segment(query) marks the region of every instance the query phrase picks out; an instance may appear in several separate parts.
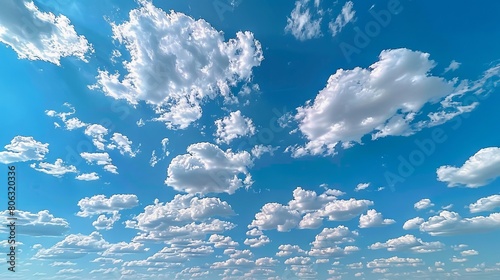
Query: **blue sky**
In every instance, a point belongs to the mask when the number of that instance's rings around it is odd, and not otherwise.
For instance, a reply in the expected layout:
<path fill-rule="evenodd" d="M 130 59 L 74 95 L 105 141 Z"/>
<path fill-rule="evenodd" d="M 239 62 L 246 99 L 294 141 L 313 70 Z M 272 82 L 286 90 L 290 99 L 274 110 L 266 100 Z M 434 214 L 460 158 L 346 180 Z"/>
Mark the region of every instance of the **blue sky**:
<path fill-rule="evenodd" d="M 497 279 L 500 275 L 497 235 L 500 228 L 500 195 L 497 187 L 500 174 L 500 134 L 496 133 L 499 100 L 497 84 L 500 76 L 497 3 L 483 5 L 452 1 L 429 3 L 408 0 L 344 1 L 299 0 L 295 1 L 116 1 L 7 1 L 0 14 L 0 77 L 2 124 L 0 159 L 5 183 L 9 166 L 15 166 L 17 186 L 16 272 L 11 272 L 6 262 L 8 231 L 1 229 L 2 269 L 0 276 L 6 279 L 292 279 Z M 0 203 L 7 209 L 7 194 L 0 197 Z M 5 225 L 9 212 L 2 211 L 0 217 Z"/>

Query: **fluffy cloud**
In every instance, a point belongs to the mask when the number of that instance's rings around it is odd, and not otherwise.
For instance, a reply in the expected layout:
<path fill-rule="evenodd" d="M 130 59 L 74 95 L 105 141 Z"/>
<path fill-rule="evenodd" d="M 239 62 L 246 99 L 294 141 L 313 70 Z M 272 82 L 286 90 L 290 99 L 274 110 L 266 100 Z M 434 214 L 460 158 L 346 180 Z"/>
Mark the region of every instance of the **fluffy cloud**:
<path fill-rule="evenodd" d="M 111 173 L 118 174 L 117 169 L 117 167 L 112 164 L 112 160 L 109 155 L 108 153 L 89 153 L 85 152 L 80 154 L 80 155 L 87 163 L 91 164 L 104 165 L 104 169 L 109 172 Z"/>
<path fill-rule="evenodd" d="M 110 246 L 108 242 L 104 240 L 101 234 L 97 232 L 93 232 L 89 235 L 79 234 L 72 234 L 68 235 L 61 241 L 60 241 L 50 248 L 41 248 L 34 256 L 35 259 L 70 259 L 79 258 L 84 256 L 90 253 L 101 252 Z"/>
<path fill-rule="evenodd" d="M 232 95 L 230 88 L 241 82 L 249 82 L 252 77 L 252 69 L 260 65 L 263 58 L 261 45 L 251 32 L 237 32 L 236 38 L 225 42 L 223 34 L 202 19 L 196 20 L 182 13 L 172 11 L 168 14 L 156 7 L 149 1 L 140 1 L 141 7 L 133 10 L 129 14 L 129 20 L 119 24 L 112 23 L 113 36 L 117 41 L 125 46 L 130 53 L 130 61 L 123 62 L 127 74 L 121 78 L 119 73 L 112 74 L 104 70 L 99 70 L 96 84 L 91 88 L 99 88 L 107 95 L 117 99 L 124 99 L 133 104 L 143 101 L 154 106 L 159 117 L 155 120 L 163 121 L 171 128 L 185 128 L 202 116 L 201 105 L 207 100 L 222 96 L 226 102 L 237 102 L 236 97 Z"/>
<path fill-rule="evenodd" d="M 472 110 L 476 104 L 471 107 L 467 107 L 458 101 L 450 101 L 470 91 L 478 90 L 485 80 L 497 75 L 498 69 L 490 70 L 480 81 L 469 87 L 467 82 L 448 81 L 430 74 L 436 63 L 429 59 L 430 54 L 406 49 L 382 50 L 378 61 L 366 69 L 357 67 L 351 70 L 340 69 L 328 79 L 326 87 L 319 92 L 314 101 L 309 101 L 302 107 L 297 108 L 298 112 L 295 118 L 299 123 L 299 129 L 308 141 L 304 146 L 293 146 L 288 149 L 296 157 L 307 155 L 330 155 L 335 154 L 335 148 L 340 142 L 345 148 L 351 146 L 355 143 L 361 143 L 362 136 L 371 135 L 372 140 L 388 136 L 404 136 L 412 134 L 422 128 L 439 124 L 451 118 L 449 112 L 453 112 L 454 116 Z M 446 97 L 442 102 L 438 113 L 430 113 L 427 119 L 417 121 L 417 115 L 421 113 L 424 105 L 438 102 Z"/>
<path fill-rule="evenodd" d="M 113 225 L 119 220 L 121 216 L 120 215 L 118 212 L 114 212 L 112 216 L 108 218 L 106 215 L 101 215 L 97 218 L 98 219 L 91 224 L 98 230 L 108 230 L 112 229 Z"/>
<path fill-rule="evenodd" d="M 471 188 L 477 188 L 488 184 L 496 178 L 500 176 L 500 148 L 496 147 L 488 147 L 480 150 L 466 161 L 461 167 L 446 166 L 442 166 L 437 169 L 438 180 L 447 183 L 449 187 L 453 187 L 461 185 Z"/>
<path fill-rule="evenodd" d="M 316 235 L 315 239 L 311 244 L 313 248 L 324 248 L 333 246 L 337 244 L 348 242 L 354 242 L 354 238 L 358 236 L 358 232 L 354 231 L 350 231 L 348 227 L 341 225 L 335 228 L 325 228 L 317 235 Z"/>
<path fill-rule="evenodd" d="M 217 248 L 237 247 L 239 245 L 238 242 L 233 241 L 231 237 L 227 236 L 217 235 L 219 234 L 214 234 L 209 237 L 209 242 L 214 243 L 214 247 Z"/>
<path fill-rule="evenodd" d="M 289 256 L 293 254 L 303 254 L 306 252 L 297 245 L 283 244 L 278 247 L 279 251 L 276 254 L 276 256 L 281 257 L 285 257 Z"/>
<path fill-rule="evenodd" d="M 359 221 L 359 227 L 361 228 L 365 228 L 383 226 L 393 224 L 395 223 L 395 220 L 391 219 L 383 219 L 383 215 L 375 210 L 373 209 L 369 209 L 366 214 L 361 214 Z"/>
<path fill-rule="evenodd" d="M 266 235 L 262 235 L 257 238 L 249 238 L 245 239 L 244 244 L 253 248 L 260 247 L 261 247 L 271 242 L 271 241 Z"/>
<path fill-rule="evenodd" d="M 353 8 L 353 2 L 351 1 L 347 1 L 342 8 L 341 13 L 336 17 L 335 21 L 331 21 L 329 24 L 329 28 L 332 35 L 334 37 L 339 33 L 340 33 L 345 26 L 350 22 L 354 21 L 355 19 L 355 15 L 356 13 Z"/>
<path fill-rule="evenodd" d="M 276 150 L 280 148 L 278 145 L 278 147 L 274 147 L 270 145 L 264 146 L 266 145 L 257 145 L 253 147 L 251 151 L 252 154 L 255 158 L 259 158 L 266 153 L 268 153 L 272 156 Z"/>
<path fill-rule="evenodd" d="M 91 172 L 93 173 L 87 173 L 81 174 L 75 177 L 75 179 L 85 181 L 93 181 L 98 180 L 100 179 L 99 175 L 95 172 Z"/>
<path fill-rule="evenodd" d="M 414 208 L 417 210 L 421 210 L 429 208 L 434 206 L 430 199 L 422 199 L 414 204 Z"/>
<path fill-rule="evenodd" d="M 298 226 L 301 217 L 300 213 L 296 210 L 294 210 L 287 206 L 277 203 L 267 203 L 262 207 L 260 212 L 255 215 L 255 218 L 249 226 L 249 228 L 253 227 L 257 227 L 261 230 L 265 230 L 276 229 L 281 232 L 286 232 Z"/>
<path fill-rule="evenodd" d="M 469 234 L 494 230 L 500 228 L 500 213 L 493 213 L 488 216 L 478 216 L 470 218 L 463 218 L 457 213 L 444 210 L 437 216 L 433 216 L 419 226 L 420 231 L 425 232 L 433 236 L 457 235 L 462 234 Z"/>
<path fill-rule="evenodd" d="M 468 206 L 470 210 L 471 213 L 486 212 L 495 210 L 495 209 L 500 207 L 500 195 L 490 195 L 492 196 L 485 197 L 478 200 L 476 201 L 478 202 L 473 203 Z"/>
<path fill-rule="evenodd" d="M 62 159 L 57 159 L 54 164 L 43 162 L 37 163 L 39 164 L 34 163 L 30 165 L 30 167 L 40 172 L 42 172 L 57 177 L 61 177 L 67 173 L 76 173 L 78 172 L 75 166 L 70 165 L 68 166 L 64 165 L 64 163 Z"/>
<path fill-rule="evenodd" d="M 228 203 L 217 198 L 199 198 L 192 195 L 176 195 L 170 202 L 162 203 L 155 199 L 155 205 L 149 205 L 144 208 L 144 212 L 136 216 L 131 220 L 126 222 L 126 227 L 140 229 L 143 233 L 136 237 L 136 241 L 145 240 L 159 240 L 172 239 L 176 237 L 196 237 L 223 232 L 234 227 L 232 223 L 212 218 L 215 217 L 226 217 L 234 215 L 234 212 Z"/>
<path fill-rule="evenodd" d="M 18 210 L 17 209 L 15 213 L 17 218 L 16 223 L 17 230 L 17 234 L 21 234 L 35 236 L 60 236 L 64 234 L 69 228 L 69 223 L 65 219 L 61 218 L 57 218 L 50 214 L 48 210 L 44 210 L 37 213 L 33 213 L 25 211 Z M 5 210 L 6 211 L 0 212 L 0 219 L 4 225 L 9 224 L 7 218 L 10 218 L 9 211 Z M 4 231 L 7 229 L 5 226 L 0 230 Z"/>
<path fill-rule="evenodd" d="M 403 226 L 403 229 L 408 230 L 412 229 L 416 229 L 419 228 L 420 225 L 426 221 L 424 219 L 419 217 L 415 217 L 405 222 Z"/>
<path fill-rule="evenodd" d="M 105 213 L 109 214 L 126 209 L 130 209 L 138 205 L 138 200 L 136 195 L 126 194 L 122 194 L 118 195 L 112 195 L 109 199 L 104 195 L 96 195 L 92 197 L 86 197 L 80 200 L 78 203 L 80 210 L 77 214 L 77 216 L 84 217 L 89 217 Z"/>
<path fill-rule="evenodd" d="M 249 188 L 252 184 L 251 176 L 247 168 L 253 164 L 251 156 L 248 152 L 244 152 L 234 153 L 230 150 L 225 152 L 215 145 L 208 143 L 198 143 L 189 146 L 187 149 L 188 154 L 176 156 L 171 162 L 167 171 L 168 175 L 165 184 L 173 187 L 176 191 L 205 194 L 210 193 L 224 193 L 232 194 L 238 189 L 242 187 Z"/>
<path fill-rule="evenodd" d="M 337 199 L 336 195 L 331 194 L 331 192 L 325 191 L 326 192 L 318 196 L 315 191 L 305 190 L 298 186 L 293 192 L 293 200 L 289 201 L 288 206 L 292 209 L 297 210 L 302 213 L 306 213 L 312 211 L 321 209 L 327 202 L 333 201 Z M 334 191 L 333 189 L 329 191 Z"/>
<path fill-rule="evenodd" d="M 393 251 L 410 250 L 417 253 L 424 253 L 440 251 L 444 248 L 444 244 L 438 241 L 434 242 L 424 242 L 420 239 L 412 235 L 406 235 L 394 239 L 390 239 L 384 243 L 378 242 L 373 244 L 368 248 L 373 250 L 382 249 L 386 249 L 389 251 Z"/>
<path fill-rule="evenodd" d="M 2 8 L 0 12 L 0 41 L 13 49 L 21 59 L 38 60 L 46 61 L 59 65 L 62 57 L 74 56 L 86 62 L 85 54 L 93 52 L 92 47 L 83 35 L 78 35 L 70 21 L 65 15 L 56 16 L 51 13 L 42 12 L 37 8 L 33 2 L 25 0 L 7 0 L 2 2 Z"/>
<path fill-rule="evenodd" d="M 49 151 L 48 146 L 50 145 L 36 141 L 33 137 L 15 136 L 11 141 L 11 143 L 5 146 L 5 151 L 0 151 L 0 162 L 4 164 L 8 164 L 16 162 L 23 162 L 33 160 L 43 160 L 45 156 Z"/>
<path fill-rule="evenodd" d="M 104 142 L 107 142 L 104 138 L 104 136 L 108 134 L 108 129 L 101 125 L 97 124 L 91 124 L 90 126 L 89 124 L 85 130 L 85 135 L 92 137 L 93 143 L 96 147 L 96 148 L 100 150 L 104 150 L 105 148 Z"/>
<path fill-rule="evenodd" d="M 480 254 L 475 250 L 464 250 L 466 251 L 462 251 L 461 254 L 463 256 L 472 256 Z"/>
<path fill-rule="evenodd" d="M 252 120 L 242 115 L 239 110 L 234 112 L 231 112 L 229 116 L 223 118 L 215 121 L 217 128 L 215 135 L 217 137 L 216 142 L 220 144 L 221 143 L 225 143 L 229 144 L 233 140 L 243 136 L 250 136 L 255 134 L 255 127 L 253 124 Z"/>
<path fill-rule="evenodd" d="M 357 200 L 352 198 L 348 200 L 335 200 L 330 202 L 325 205 L 323 209 L 319 210 L 320 216 L 326 216 L 331 221 L 346 221 L 352 219 L 357 216 L 359 216 L 362 212 L 366 211 L 368 207 L 374 204 L 372 201 L 366 200 Z"/>

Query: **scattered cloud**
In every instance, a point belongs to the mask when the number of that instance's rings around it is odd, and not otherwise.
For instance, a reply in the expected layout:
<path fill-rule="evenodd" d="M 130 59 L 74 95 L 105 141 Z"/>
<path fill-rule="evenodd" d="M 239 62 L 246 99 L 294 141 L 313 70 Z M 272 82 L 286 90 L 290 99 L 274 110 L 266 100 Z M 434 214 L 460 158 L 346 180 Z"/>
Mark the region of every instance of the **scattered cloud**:
<path fill-rule="evenodd" d="M 16 209 L 15 213 L 17 220 L 16 219 L 17 234 L 27 235 L 34 236 L 62 236 L 65 232 L 69 230 L 69 223 L 65 219 L 61 218 L 57 218 L 53 215 L 47 210 L 43 210 L 36 213 L 32 213 L 27 211 L 17 210 Z M 0 219 L 4 225 L 9 224 L 7 218 L 11 217 L 8 210 L 4 210 L 6 211 L 0 212 Z M 5 231 L 8 227 L 2 227 L 2 230 Z"/>
<path fill-rule="evenodd" d="M 375 250 L 380 249 L 387 249 L 387 251 L 397 251 L 410 250 L 416 253 L 426 253 L 440 251 L 444 249 L 444 244 L 438 241 L 432 242 L 425 242 L 418 238 L 412 235 L 406 235 L 394 239 L 390 239 L 384 243 L 378 242 L 373 244 L 369 246 L 369 249 Z"/>
<path fill-rule="evenodd" d="M 39 161 L 44 159 L 46 154 L 50 151 L 48 148 L 49 144 L 42 143 L 37 141 L 32 137 L 19 136 L 15 136 L 11 141 L 11 143 L 5 146 L 5 151 L 0 151 L 0 162 L 4 164 L 8 164 L 16 162 L 23 162 L 28 161 L 35 160 Z"/>
<path fill-rule="evenodd" d="M 430 199 L 422 199 L 413 205 L 416 210 L 421 210 L 429 208 L 434 206 Z"/>
<path fill-rule="evenodd" d="M 42 172 L 59 178 L 68 173 L 76 173 L 78 172 L 75 166 L 69 165 L 65 165 L 62 159 L 57 159 L 54 164 L 44 162 L 36 163 L 31 164 L 30 167 L 40 172 Z"/>
<path fill-rule="evenodd" d="M 366 214 L 361 214 L 359 221 L 359 227 L 361 228 L 365 228 L 376 227 L 394 224 L 396 220 L 390 219 L 384 219 L 382 214 L 373 209 L 369 209 Z"/>
<path fill-rule="evenodd" d="M 500 195 L 492 195 L 487 197 L 481 198 L 474 203 L 470 204 L 468 207 L 471 213 L 486 212 L 490 212 L 500 207 Z"/>
<path fill-rule="evenodd" d="M 310 9 L 307 7 L 310 1 L 311 0 L 297 0 L 295 3 L 295 8 L 293 9 L 289 18 L 287 18 L 287 24 L 285 28 L 285 32 L 293 35 L 297 39 L 303 41 L 310 39 L 319 37 L 322 35 L 321 30 L 321 25 L 322 17 L 319 13 L 316 15 L 311 13 Z"/>
<path fill-rule="evenodd" d="M 496 147 L 490 147 L 479 150 L 476 154 L 471 157 L 460 167 L 446 166 L 442 166 L 437 169 L 437 175 L 439 181 L 447 183 L 449 187 L 453 187 L 462 185 L 469 188 L 475 188 L 487 185 L 488 184 L 500 175 L 500 148 Z"/>
<path fill-rule="evenodd" d="M 353 8 L 354 5 L 352 1 L 347 1 L 342 8 L 341 13 L 336 17 L 335 21 L 331 21 L 329 24 L 329 28 L 332 35 L 334 37 L 339 33 L 340 33 L 345 26 L 350 22 L 354 21 L 356 12 Z"/>
<path fill-rule="evenodd" d="M 108 198 L 104 195 L 97 195 L 90 197 L 86 197 L 80 200 L 78 203 L 80 210 L 77 214 L 77 216 L 84 217 L 89 217 L 101 214 L 113 214 L 114 212 L 132 208 L 137 206 L 139 202 L 137 196 L 133 194 L 120 194 L 116 195 L 113 195 Z"/>
<path fill-rule="evenodd" d="M 214 135 L 217 137 L 216 142 L 219 144 L 224 143 L 229 144 L 233 140 L 245 136 L 249 136 L 254 135 L 256 130 L 252 120 L 242 115 L 239 110 L 234 112 L 231 112 L 229 116 L 223 118 L 215 121 L 215 125 L 217 126 L 217 130 Z"/>

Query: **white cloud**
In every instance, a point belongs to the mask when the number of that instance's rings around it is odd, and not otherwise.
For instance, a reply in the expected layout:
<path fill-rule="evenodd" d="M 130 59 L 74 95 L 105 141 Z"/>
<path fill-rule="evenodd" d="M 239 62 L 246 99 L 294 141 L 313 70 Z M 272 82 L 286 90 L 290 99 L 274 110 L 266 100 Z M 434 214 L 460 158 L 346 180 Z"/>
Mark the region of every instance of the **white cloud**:
<path fill-rule="evenodd" d="M 61 57 L 75 56 L 81 60 L 86 61 L 85 54 L 93 52 L 92 47 L 88 42 L 83 35 L 78 35 L 70 21 L 65 15 L 56 16 L 51 13 L 41 12 L 33 2 L 25 0 L 7 0 L 2 2 L 2 8 L 0 11 L 0 42 L 10 46 L 17 54 L 20 59 L 39 60 L 50 62 L 59 66 Z"/>
<path fill-rule="evenodd" d="M 133 151 L 131 147 L 132 143 L 133 142 L 128 139 L 128 137 L 120 133 L 114 133 L 111 139 L 113 143 L 112 145 L 108 145 L 108 148 L 113 148 L 116 146 L 122 155 L 127 155 L 131 157 L 135 157 L 137 153 L 137 151 Z"/>
<path fill-rule="evenodd" d="M 149 205 L 145 207 L 143 212 L 126 222 L 126 227 L 138 229 L 143 232 L 135 238 L 136 241 L 147 240 L 170 240 L 177 237 L 189 238 L 190 237 L 198 237 L 210 234 L 220 233 L 233 228 L 234 224 L 216 219 L 212 217 L 226 217 L 234 215 L 234 212 L 228 203 L 217 198 L 199 198 L 189 194 L 187 195 L 176 195 L 170 202 L 162 203 L 155 199 L 155 205 Z"/>
<path fill-rule="evenodd" d="M 429 208 L 434 206 L 430 199 L 421 199 L 421 200 L 417 202 L 414 204 L 414 208 L 417 210 L 421 210 Z"/>
<path fill-rule="evenodd" d="M 135 254 L 149 251 L 149 248 L 145 248 L 143 244 L 135 242 L 129 242 L 131 243 L 124 242 L 120 242 L 115 244 L 110 244 L 103 253 L 102 255 L 105 256 L 119 256 L 125 254 Z"/>
<path fill-rule="evenodd" d="M 276 256 L 281 257 L 285 257 L 289 256 L 293 254 L 303 254 L 306 252 L 297 245 L 283 244 L 278 247 L 279 251 L 276 254 Z"/>
<path fill-rule="evenodd" d="M 464 250 L 466 251 L 462 251 L 461 254 L 461 255 L 465 257 L 468 256 L 472 256 L 480 254 L 475 250 Z"/>
<path fill-rule="evenodd" d="M 442 166 L 437 169 L 438 180 L 447 183 L 449 188 L 461 185 L 471 188 L 477 188 L 488 184 L 500 175 L 500 148 L 496 147 L 488 147 L 480 150 L 465 162 L 462 167 Z"/>
<path fill-rule="evenodd" d="M 382 214 L 373 209 L 371 209 L 367 211 L 366 216 L 365 214 L 361 214 L 359 221 L 359 227 L 362 228 L 376 227 L 381 226 L 390 225 L 395 223 L 395 220 L 391 219 L 384 219 Z"/>
<path fill-rule="evenodd" d="M 70 165 L 68 166 L 64 165 L 64 163 L 62 159 L 57 159 L 54 164 L 43 162 L 38 163 L 38 167 L 37 168 L 37 163 L 34 163 L 30 165 L 30 167 L 40 172 L 41 172 L 57 177 L 61 177 L 67 173 L 76 173 L 78 172 L 75 166 Z"/>
<path fill-rule="evenodd" d="M 470 210 L 471 213 L 486 212 L 490 212 L 500 207 L 500 195 L 492 195 L 487 197 L 481 198 L 474 203 L 473 203 L 468 206 Z"/>
<path fill-rule="evenodd" d="M 450 64 L 444 71 L 444 73 L 446 73 L 450 71 L 454 71 L 458 69 L 461 65 L 462 64 L 454 60 L 452 60 Z"/>
<path fill-rule="evenodd" d="M 97 149 L 102 150 L 106 149 L 105 148 L 104 142 L 107 142 L 104 138 L 104 136 L 108 134 L 108 129 L 107 129 L 101 125 L 97 124 L 91 124 L 90 126 L 89 124 L 85 130 L 85 135 L 92 137 L 93 144 L 95 145 Z"/>
<path fill-rule="evenodd" d="M 269 153 L 271 156 L 275 154 L 273 153 L 281 147 L 277 146 L 279 147 L 274 147 L 271 145 L 266 145 L 268 146 L 262 145 L 256 145 L 252 148 L 251 153 L 255 158 L 259 158 L 266 153 Z"/>
<path fill-rule="evenodd" d="M 29 235 L 34 236 L 60 236 L 64 234 L 69 228 L 69 223 L 65 219 L 61 218 L 57 218 L 50 214 L 48 210 L 39 211 L 38 213 L 33 213 L 26 211 L 16 210 L 15 214 L 17 218 L 16 222 L 17 232 L 19 234 Z M 7 218 L 12 217 L 9 215 L 9 211 L 5 210 L 6 211 L 0 212 L 0 219 L 3 225 L 9 224 Z M 7 229 L 5 226 L 0 230 L 4 231 Z"/>
<path fill-rule="evenodd" d="M 500 228 L 500 213 L 493 213 L 488 216 L 478 216 L 470 218 L 463 218 L 457 213 L 444 210 L 445 211 L 440 212 L 438 216 L 433 216 L 419 226 L 420 231 L 425 232 L 433 236 L 457 235 L 462 234 L 469 234 L 494 230 Z"/>
<path fill-rule="evenodd" d="M 104 169 L 109 172 L 116 174 L 118 174 L 116 166 L 113 165 L 110 157 L 108 153 L 90 153 L 84 152 L 79 155 L 88 163 L 91 164 L 104 165 Z"/>
<path fill-rule="evenodd" d="M 227 236 L 217 235 L 219 234 L 214 234 L 209 237 L 209 242 L 213 243 L 215 248 L 219 248 L 236 247 L 239 245 L 238 242 L 233 241 L 231 237 Z"/>
<path fill-rule="evenodd" d="M 121 216 L 120 215 L 118 212 L 114 212 L 113 215 L 108 218 L 106 215 L 101 215 L 97 218 L 98 219 L 91 224 L 98 230 L 103 230 L 101 229 L 108 230 L 112 229 L 113 225 L 119 220 Z"/>
<path fill-rule="evenodd" d="M 33 160 L 42 160 L 46 157 L 44 156 L 49 152 L 48 148 L 49 144 L 45 144 L 37 141 L 32 137 L 19 136 L 15 136 L 11 141 L 11 143 L 5 146 L 5 151 L 0 151 L 0 162 L 4 164 L 8 164 L 16 162 L 23 162 Z"/>
<path fill-rule="evenodd" d="M 358 192 L 367 188 L 370 186 L 370 183 L 361 183 L 357 185 L 355 189 L 356 192 Z"/>
<path fill-rule="evenodd" d="M 279 261 L 275 259 L 268 257 L 263 257 L 265 258 L 260 258 L 255 261 L 256 266 L 269 266 L 267 267 L 275 266 L 280 263 L 279 262 Z"/>
<path fill-rule="evenodd" d="M 383 258 L 378 259 L 374 259 L 374 260 L 367 263 L 367 268 L 376 268 L 393 267 L 414 266 L 419 266 L 424 264 L 422 259 L 416 258 L 401 258 L 396 256 L 385 259 Z"/>
<path fill-rule="evenodd" d="M 172 159 L 167 171 L 167 175 L 166 184 L 181 192 L 206 194 L 209 193 L 224 193 L 232 194 L 238 189 L 242 187 L 249 188 L 252 184 L 251 176 L 247 168 L 251 166 L 253 162 L 250 154 L 245 151 L 234 154 L 230 149 L 225 152 L 215 145 L 208 143 L 199 143 L 190 145 L 187 149 L 188 154 L 179 155 Z"/>
<path fill-rule="evenodd" d="M 416 229 L 419 228 L 420 225 L 426 221 L 424 219 L 419 217 L 415 217 L 405 222 L 403 226 L 403 229 L 408 230 L 412 229 Z"/>
<path fill-rule="evenodd" d="M 471 86 L 468 81 L 448 80 L 429 74 L 437 63 L 429 59 L 430 54 L 406 49 L 383 50 L 377 62 L 365 69 L 358 67 L 351 70 L 340 69 L 328 79 L 326 87 L 319 92 L 314 101 L 309 100 L 303 107 L 297 108 L 298 112 L 295 118 L 299 123 L 299 129 L 308 141 L 304 146 L 293 146 L 288 149 L 294 157 L 309 155 L 333 155 L 337 144 L 341 143 L 344 147 L 350 147 L 355 143 L 361 143 L 362 136 L 371 135 L 372 140 L 388 136 L 407 136 L 426 127 L 437 125 L 449 119 L 449 112 L 452 111 L 455 116 L 473 109 L 476 104 L 466 110 L 462 103 L 451 99 L 461 97 L 467 92 L 478 91 L 487 80 L 498 75 L 498 68 L 489 69 L 485 75 Z M 416 121 L 416 116 L 422 113 L 422 108 L 427 104 L 434 104 L 446 97 L 437 113 L 428 113 L 428 119 Z"/>
<path fill-rule="evenodd" d="M 362 212 L 366 211 L 368 207 L 374 204 L 372 201 L 366 200 L 357 200 L 352 198 L 348 200 L 336 200 L 329 202 L 325 205 L 323 209 L 319 210 L 320 216 L 327 216 L 330 221 L 346 221 L 352 219 L 357 216 L 359 216 Z"/>
<path fill-rule="evenodd" d="M 86 173 L 78 175 L 75 179 L 80 180 L 86 181 L 90 181 L 99 180 L 100 179 L 99 175 L 95 172 L 91 172 L 93 173 Z"/>
<path fill-rule="evenodd" d="M 338 195 L 341 195 L 341 193 L 331 193 L 336 191 L 334 190 L 327 189 L 323 194 L 319 195 L 314 191 L 306 190 L 302 189 L 301 187 L 297 187 L 293 192 L 293 200 L 288 202 L 290 209 L 298 210 L 302 213 L 310 212 L 312 211 L 321 209 L 328 202 L 336 200 Z"/>
<path fill-rule="evenodd" d="M 112 195 L 109 199 L 104 195 L 97 195 L 90 197 L 86 197 L 80 200 L 78 203 L 80 210 L 77 214 L 77 216 L 84 217 L 90 217 L 95 215 L 104 214 L 109 214 L 126 209 L 130 209 L 137 206 L 139 202 L 136 195 L 130 194 L 120 194 L 118 195 Z"/>
<path fill-rule="evenodd" d="M 76 113 L 75 109 L 72 105 L 68 103 L 64 103 L 64 107 L 65 106 L 72 110 L 70 111 L 72 112 L 60 113 L 59 113 L 53 110 L 46 110 L 45 112 L 47 116 L 52 117 L 57 117 L 61 119 L 65 125 L 65 128 L 70 131 L 76 129 L 84 127 L 88 125 L 77 118 L 75 117 L 71 118 L 67 118 L 70 116 Z M 55 123 L 57 128 L 61 126 L 57 123 Z"/>
<path fill-rule="evenodd" d="M 316 234 L 315 240 L 311 244 L 313 248 L 325 248 L 333 246 L 337 244 L 349 242 L 354 242 L 354 238 L 358 236 L 358 232 L 354 231 L 350 231 L 348 227 L 341 225 L 335 228 L 324 228 L 317 236 Z"/>
<path fill-rule="evenodd" d="M 41 248 L 34 256 L 35 259 L 72 259 L 82 257 L 88 254 L 88 253 L 101 252 L 110 246 L 108 242 L 104 240 L 101 234 L 97 232 L 93 232 L 89 235 L 80 234 L 72 234 L 68 235 L 61 241 L 60 241 L 50 248 Z"/>
<path fill-rule="evenodd" d="M 252 120 L 242 115 L 239 110 L 234 112 L 231 112 L 229 116 L 223 118 L 215 121 L 215 125 L 217 126 L 217 130 L 214 135 L 217 137 L 216 141 L 218 144 L 223 143 L 229 144 L 233 140 L 239 138 L 243 136 L 250 136 L 255 134 L 255 127 Z"/>
<path fill-rule="evenodd" d="M 418 238 L 412 235 L 407 235 L 392 239 L 390 239 L 384 243 L 378 242 L 373 244 L 368 248 L 373 250 L 382 249 L 386 249 L 389 251 L 395 251 L 410 250 L 417 253 L 426 253 L 440 251 L 444 248 L 444 244 L 438 241 L 434 242 L 425 242 Z"/>
<path fill-rule="evenodd" d="M 266 235 L 262 235 L 257 238 L 249 238 L 245 239 L 244 244 L 253 248 L 260 247 L 261 247 L 271 242 L 271 241 Z"/>
<path fill-rule="evenodd" d="M 260 65 L 263 58 L 261 45 L 251 32 L 237 32 L 236 38 L 225 42 L 224 35 L 202 19 L 196 20 L 182 13 L 173 11 L 166 13 L 148 1 L 140 1 L 141 7 L 133 10 L 129 14 L 129 20 L 119 24 L 112 23 L 113 37 L 127 48 L 131 55 L 130 61 L 124 63 L 127 74 L 121 78 L 119 73 L 114 74 L 100 70 L 97 79 L 97 84 L 91 87 L 100 89 L 107 95 L 117 99 L 126 99 L 131 105 L 143 101 L 154 106 L 159 117 L 154 120 L 165 122 L 168 127 L 184 129 L 202 116 L 201 105 L 208 100 L 221 96 L 228 102 L 236 102 L 236 97 L 231 94 L 230 88 L 241 82 L 249 82 L 252 77 L 252 69 Z"/>
<path fill-rule="evenodd" d="M 260 212 L 256 214 L 254 219 L 249 226 L 249 228 L 256 227 L 261 230 L 265 230 L 276 229 L 281 232 L 287 232 L 294 228 L 298 226 L 301 217 L 300 213 L 296 210 L 292 209 L 288 206 L 283 205 L 278 203 L 267 203 L 262 207 Z"/>
<path fill-rule="evenodd" d="M 297 0 L 295 3 L 295 8 L 293 9 L 289 18 L 287 18 L 287 24 L 285 28 L 285 33 L 290 33 L 297 39 L 303 41 L 310 39 L 319 37 L 322 35 L 321 30 L 321 24 L 322 18 L 319 14 L 315 16 L 311 14 L 310 10 L 307 6 L 311 0 Z M 314 16 L 317 19 L 313 19 Z"/>
<path fill-rule="evenodd" d="M 329 24 L 329 28 L 332 35 L 334 37 L 339 33 L 340 33 L 345 26 L 350 22 L 354 21 L 355 19 L 355 15 L 356 13 L 353 8 L 353 2 L 351 1 L 347 1 L 342 8 L 341 13 L 336 17 L 335 21 L 331 21 Z"/>

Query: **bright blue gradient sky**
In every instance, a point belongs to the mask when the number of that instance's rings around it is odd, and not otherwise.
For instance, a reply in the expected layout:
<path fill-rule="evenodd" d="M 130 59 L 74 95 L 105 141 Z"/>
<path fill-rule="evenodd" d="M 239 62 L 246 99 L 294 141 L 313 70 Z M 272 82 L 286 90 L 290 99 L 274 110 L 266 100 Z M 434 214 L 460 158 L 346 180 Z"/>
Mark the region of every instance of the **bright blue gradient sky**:
<path fill-rule="evenodd" d="M 462 1 L 329 1 L 313 0 L 283 1 L 179 1 L 119 0 L 88 1 L 8 0 L 0 13 L 0 78 L 2 126 L 0 135 L 2 179 L 7 182 L 7 166 L 17 167 L 17 261 L 15 274 L 7 270 L 8 233 L 1 229 L 2 279 L 403 279 L 499 279 L 500 272 L 498 233 L 500 228 L 500 197 L 497 179 L 500 175 L 499 92 L 497 86 L 500 77 L 499 2 L 469 3 Z M 7 208 L 6 189 L 0 204 Z M 3 211 L 0 216 L 4 224 L 9 212 Z"/>

